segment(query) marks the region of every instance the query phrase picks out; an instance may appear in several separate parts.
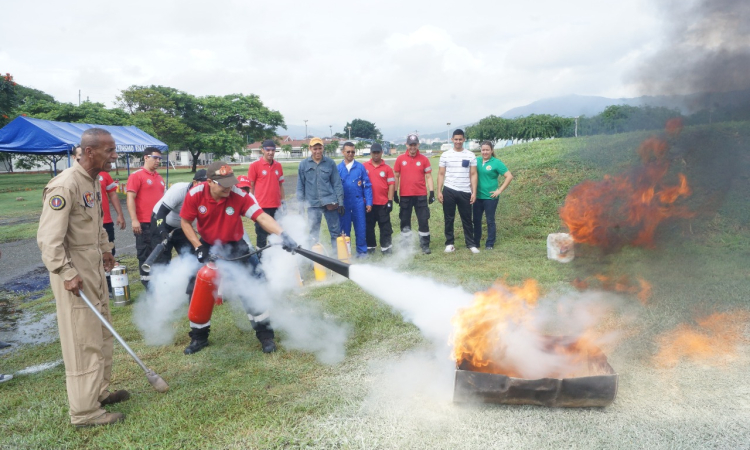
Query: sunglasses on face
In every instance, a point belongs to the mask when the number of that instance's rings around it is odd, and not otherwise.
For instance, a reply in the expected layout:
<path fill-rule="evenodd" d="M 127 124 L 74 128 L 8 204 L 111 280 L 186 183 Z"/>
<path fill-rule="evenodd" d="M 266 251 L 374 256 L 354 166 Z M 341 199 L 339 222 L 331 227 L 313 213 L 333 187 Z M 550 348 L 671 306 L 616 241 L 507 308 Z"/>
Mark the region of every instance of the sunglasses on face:
<path fill-rule="evenodd" d="M 356 152 L 354 151 L 346 151 L 343 153 L 348 154 L 353 154 Z"/>
<path fill-rule="evenodd" d="M 162 156 L 146 155 L 147 157 L 158 160 L 162 160 Z"/>

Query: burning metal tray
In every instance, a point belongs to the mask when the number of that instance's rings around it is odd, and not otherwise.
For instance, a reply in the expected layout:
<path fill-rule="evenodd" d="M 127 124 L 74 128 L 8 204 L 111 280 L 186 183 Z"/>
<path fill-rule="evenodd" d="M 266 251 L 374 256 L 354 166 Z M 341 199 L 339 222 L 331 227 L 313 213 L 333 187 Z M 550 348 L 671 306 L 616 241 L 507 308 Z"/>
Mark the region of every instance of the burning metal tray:
<path fill-rule="evenodd" d="M 467 364 L 462 363 L 456 371 L 453 402 L 476 402 L 510 404 L 526 404 L 553 407 L 604 407 L 610 405 L 616 397 L 618 385 L 618 376 L 608 362 L 604 354 L 599 352 L 588 355 L 588 364 L 592 372 L 597 375 L 563 378 L 551 378 L 531 379 L 515 378 L 504 375 L 471 371 Z"/>

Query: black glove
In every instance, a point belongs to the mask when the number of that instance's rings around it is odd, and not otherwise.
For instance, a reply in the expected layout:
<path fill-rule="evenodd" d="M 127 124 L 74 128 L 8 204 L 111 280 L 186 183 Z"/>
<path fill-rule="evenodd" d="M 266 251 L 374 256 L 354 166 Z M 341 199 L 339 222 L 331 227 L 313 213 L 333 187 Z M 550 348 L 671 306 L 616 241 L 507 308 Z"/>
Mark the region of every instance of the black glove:
<path fill-rule="evenodd" d="M 169 231 L 167 227 L 166 221 L 163 219 L 157 219 L 156 222 L 157 228 L 156 230 L 157 234 L 162 241 L 168 239 L 169 235 Z"/>
<path fill-rule="evenodd" d="M 386 210 L 389 214 L 392 212 L 393 208 L 393 202 L 389 200 L 386 204 Z"/>
<path fill-rule="evenodd" d="M 209 258 L 209 254 L 210 246 L 206 244 L 203 244 L 194 250 L 197 258 L 200 263 L 202 263 L 206 262 Z"/>
<path fill-rule="evenodd" d="M 338 211 L 339 215 L 343 216 L 345 212 L 345 209 L 343 205 L 338 207 Z"/>
<path fill-rule="evenodd" d="M 299 247 L 299 246 L 286 232 L 282 232 L 280 236 L 281 236 L 282 240 L 282 248 L 287 251 L 292 252 L 290 253 L 295 254 L 295 249 Z"/>
<path fill-rule="evenodd" d="M 394 193 L 394 199 L 393 201 L 398 204 L 399 202 L 399 197 L 398 193 Z"/>
<path fill-rule="evenodd" d="M 430 191 L 429 196 L 428 203 L 431 204 L 435 202 L 435 196 L 434 191 Z"/>

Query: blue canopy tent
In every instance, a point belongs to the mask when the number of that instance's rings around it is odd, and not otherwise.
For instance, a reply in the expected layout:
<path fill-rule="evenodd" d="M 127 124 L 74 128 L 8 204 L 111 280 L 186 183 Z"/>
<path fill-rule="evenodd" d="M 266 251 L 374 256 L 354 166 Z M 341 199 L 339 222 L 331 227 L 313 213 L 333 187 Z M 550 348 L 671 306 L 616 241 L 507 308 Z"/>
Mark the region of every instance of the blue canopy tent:
<path fill-rule="evenodd" d="M 118 152 L 127 153 L 141 152 L 148 147 L 154 147 L 167 154 L 169 146 L 134 126 L 116 126 L 58 122 L 31 118 L 19 116 L 0 130 L 0 152 L 42 155 L 59 155 L 68 154 L 68 164 L 70 168 L 70 153 L 80 141 L 83 131 L 90 128 L 101 128 L 110 132 L 114 138 Z M 128 175 L 130 175 L 129 158 L 127 164 Z M 167 164 L 167 184 L 168 182 L 169 164 Z"/>

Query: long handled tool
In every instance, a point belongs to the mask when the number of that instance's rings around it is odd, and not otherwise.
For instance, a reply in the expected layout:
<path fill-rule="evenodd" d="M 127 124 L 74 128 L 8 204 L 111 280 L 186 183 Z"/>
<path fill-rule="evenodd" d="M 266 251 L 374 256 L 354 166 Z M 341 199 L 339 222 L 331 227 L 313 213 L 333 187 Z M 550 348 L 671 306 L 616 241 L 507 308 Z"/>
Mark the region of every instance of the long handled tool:
<path fill-rule="evenodd" d="M 97 317 L 107 328 L 126 350 L 135 360 L 144 371 L 149 382 L 157 392 L 163 393 L 168 391 L 169 387 L 162 377 L 157 374 L 146 366 L 123 339 L 115 330 L 112 326 L 101 314 L 87 297 L 82 290 L 79 290 L 79 294 L 84 301 L 95 314 Z"/>

